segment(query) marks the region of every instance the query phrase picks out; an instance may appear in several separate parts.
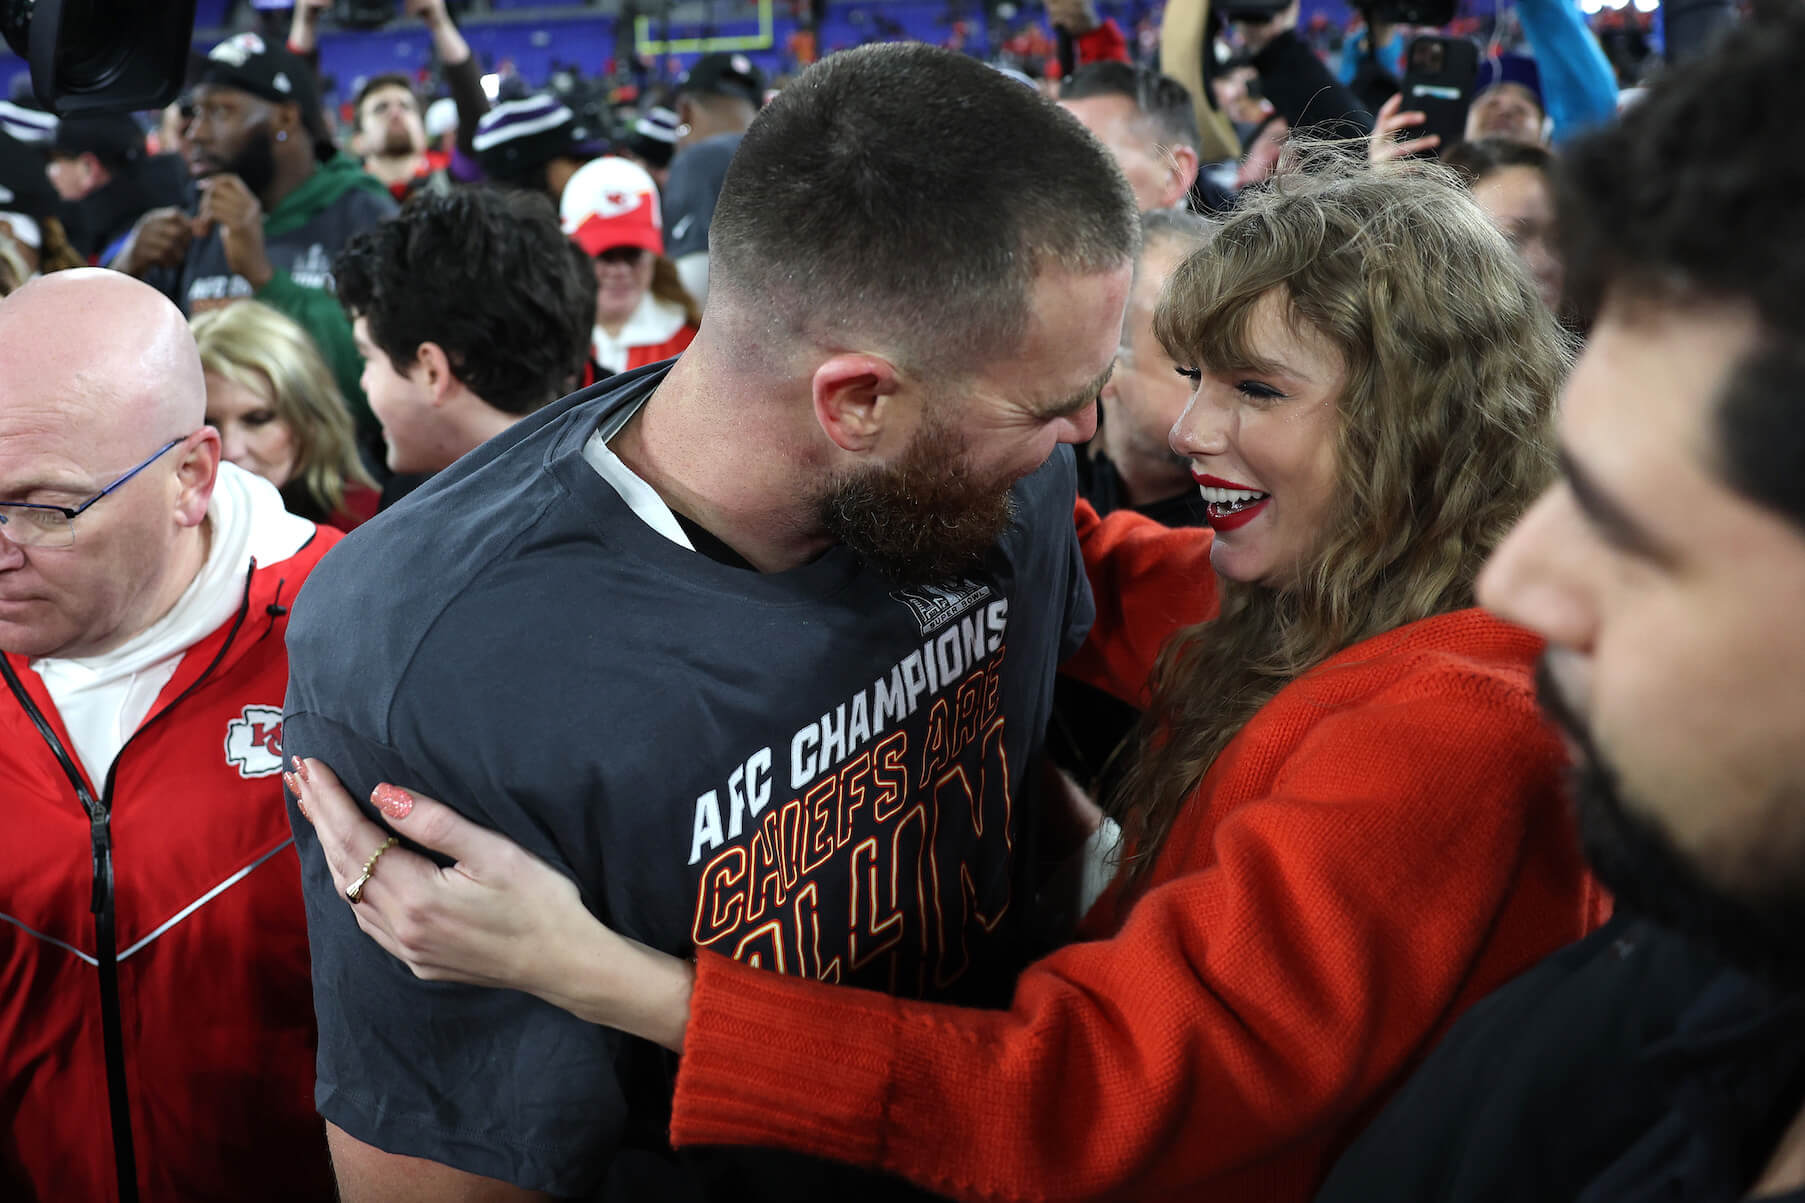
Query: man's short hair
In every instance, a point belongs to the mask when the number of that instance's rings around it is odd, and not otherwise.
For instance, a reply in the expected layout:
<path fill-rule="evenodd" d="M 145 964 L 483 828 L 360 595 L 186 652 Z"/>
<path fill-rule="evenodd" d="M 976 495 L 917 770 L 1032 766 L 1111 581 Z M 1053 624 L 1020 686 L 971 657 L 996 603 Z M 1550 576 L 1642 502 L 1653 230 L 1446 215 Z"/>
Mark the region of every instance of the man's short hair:
<path fill-rule="evenodd" d="M 1107 151 L 1071 115 L 977 60 L 921 44 L 870 45 L 832 55 L 805 71 L 758 115 L 728 167 L 711 227 L 711 305 L 717 290 L 795 331 L 854 330 L 881 338 L 907 367 L 927 377 L 957 376 L 1018 345 L 1027 326 L 1029 289 L 1042 270 L 1055 266 L 1085 274 L 1129 263 L 1139 239 L 1133 194 Z"/>
<path fill-rule="evenodd" d="M 1496 171 L 1514 167 L 1531 167 L 1546 176 L 1552 176 L 1555 162 L 1555 153 L 1543 146 L 1521 142 L 1511 138 L 1493 136 L 1460 142 L 1449 148 L 1441 158 L 1442 165 L 1454 170 L 1470 189 Z"/>
<path fill-rule="evenodd" d="M 1120 96 L 1130 100 L 1153 127 L 1163 143 L 1184 145 L 1198 151 L 1201 143 L 1192 96 L 1183 83 L 1153 70 L 1117 61 L 1104 61 L 1081 65 L 1061 85 L 1061 100 L 1078 100 L 1108 96 Z"/>
<path fill-rule="evenodd" d="M 419 346 L 432 341 L 444 349 L 456 378 L 487 404 L 509 413 L 526 414 L 559 397 L 586 360 L 593 322 L 596 281 L 572 253 L 548 198 L 532 192 L 476 187 L 411 197 L 395 218 L 355 235 L 333 263 L 338 297 L 350 315 L 366 319 L 369 339 L 404 376 L 415 368 Z"/>
<path fill-rule="evenodd" d="M 1656 303 L 1747 303 L 1760 323 L 1760 343 L 1731 376 L 1717 407 L 1718 457 L 1727 483 L 1753 500 L 1805 526 L 1805 293 L 1805 158 L 1788 150 L 1794 137 L 1793 117 L 1805 104 L 1805 11 L 1793 6 L 1782 13 L 1751 20 L 1727 37 L 1718 51 L 1675 68 L 1618 122 L 1567 145 L 1557 167 L 1557 208 L 1568 289 L 1577 312 L 1589 320 L 1607 299 L 1619 304 L 1639 297 Z"/>
<path fill-rule="evenodd" d="M 404 89 L 418 101 L 418 97 L 412 80 L 408 75 L 398 72 L 388 72 L 369 77 L 358 90 L 354 98 L 352 110 L 356 122 L 361 123 L 363 104 L 370 95 L 384 88 L 399 87 Z"/>
<path fill-rule="evenodd" d="M 1199 249 L 1208 244 L 1220 227 L 1220 222 L 1188 210 L 1174 208 L 1150 211 L 1142 215 L 1142 257 L 1153 248 L 1170 244 L 1189 250 Z"/>

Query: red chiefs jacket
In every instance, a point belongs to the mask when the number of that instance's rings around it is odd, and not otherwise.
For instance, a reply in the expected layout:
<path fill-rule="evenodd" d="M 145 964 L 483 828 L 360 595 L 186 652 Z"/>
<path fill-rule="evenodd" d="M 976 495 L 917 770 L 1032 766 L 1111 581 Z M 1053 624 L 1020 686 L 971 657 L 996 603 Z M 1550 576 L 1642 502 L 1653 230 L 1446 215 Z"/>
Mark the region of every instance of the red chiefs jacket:
<path fill-rule="evenodd" d="M 49 695 L 23 656 L 6 656 L 0 683 L 0 1013 L 0 1197 L 10 1200 L 173 1202 L 333 1199 L 323 1128 L 312 1104 L 315 1037 L 299 870 L 281 794 L 281 721 L 287 675 L 285 615 L 305 576 L 340 534 L 323 528 L 294 556 L 247 572 L 243 604 L 223 626 L 190 649 L 104 781 L 88 781 Z"/>

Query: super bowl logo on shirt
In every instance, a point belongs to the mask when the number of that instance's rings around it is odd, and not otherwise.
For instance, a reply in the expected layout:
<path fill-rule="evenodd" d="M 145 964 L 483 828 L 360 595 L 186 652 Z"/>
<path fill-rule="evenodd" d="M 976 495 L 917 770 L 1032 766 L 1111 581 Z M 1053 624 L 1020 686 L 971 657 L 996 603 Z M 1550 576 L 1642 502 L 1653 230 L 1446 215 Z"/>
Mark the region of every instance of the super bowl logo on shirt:
<path fill-rule="evenodd" d="M 241 776 L 247 778 L 267 777 L 281 772 L 283 767 L 281 735 L 283 714 L 280 707 L 252 705 L 244 708 L 240 717 L 229 721 L 225 741 L 225 753 L 228 763 L 237 768 Z"/>
<path fill-rule="evenodd" d="M 915 586 L 891 593 L 891 598 L 904 604 L 916 618 L 922 635 L 928 635 L 963 615 L 981 602 L 988 600 L 992 595 L 988 586 L 967 580 L 963 580 L 942 586 Z"/>

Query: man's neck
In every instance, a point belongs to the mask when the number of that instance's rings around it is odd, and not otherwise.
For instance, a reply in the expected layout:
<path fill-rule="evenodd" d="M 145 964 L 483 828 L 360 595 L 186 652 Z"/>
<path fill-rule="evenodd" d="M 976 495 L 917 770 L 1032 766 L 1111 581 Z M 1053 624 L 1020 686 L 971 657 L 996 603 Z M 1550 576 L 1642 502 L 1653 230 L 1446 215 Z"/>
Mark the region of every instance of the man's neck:
<path fill-rule="evenodd" d="M 744 125 L 732 118 L 721 114 L 703 110 L 694 113 L 689 132 L 682 140 L 682 146 L 686 147 L 716 136 L 744 132 Z"/>
<path fill-rule="evenodd" d="M 1130 507 L 1141 507 L 1181 495 L 1195 487 L 1185 468 L 1174 460 L 1169 452 L 1156 455 L 1143 452 L 1134 447 L 1131 439 L 1120 433 L 1112 432 L 1106 420 L 1102 437 L 1103 448 L 1121 480 L 1125 500 Z"/>
<path fill-rule="evenodd" d="M 807 478 L 786 454 L 795 444 L 770 417 L 781 410 L 782 398 L 768 394 L 763 407 L 746 399 L 752 388 L 737 388 L 731 398 L 706 387 L 708 381 L 733 378 L 710 364 L 707 352 L 694 358 L 694 344 L 635 417 L 609 442 L 610 449 L 676 512 L 697 523 L 763 573 L 785 572 L 814 560 L 834 542 L 818 525 L 808 492 L 799 485 Z"/>
<path fill-rule="evenodd" d="M 454 461 L 514 425 L 523 415 L 504 411 L 483 401 L 466 391 L 453 414 L 448 415 L 455 431 L 446 465 Z"/>
<path fill-rule="evenodd" d="M 279 163 L 271 184 L 259 198 L 266 219 L 297 189 L 311 177 L 317 167 L 311 157 L 305 163 L 286 167 Z"/>
<path fill-rule="evenodd" d="M 364 170 L 388 187 L 407 183 L 422 173 L 430 163 L 424 152 L 411 152 L 403 155 L 371 155 L 362 162 Z"/>

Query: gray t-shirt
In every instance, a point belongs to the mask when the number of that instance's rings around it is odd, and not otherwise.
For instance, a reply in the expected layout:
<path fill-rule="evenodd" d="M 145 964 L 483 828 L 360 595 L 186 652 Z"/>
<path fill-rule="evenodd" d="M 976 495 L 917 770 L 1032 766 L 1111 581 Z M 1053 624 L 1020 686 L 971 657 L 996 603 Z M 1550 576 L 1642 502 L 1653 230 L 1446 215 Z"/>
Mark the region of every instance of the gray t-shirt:
<path fill-rule="evenodd" d="M 692 253 L 705 253 L 709 250 L 708 230 L 727 169 L 744 136 L 736 132 L 707 138 L 683 149 L 673 158 L 662 199 L 662 209 L 667 257 L 675 260 Z"/>
<path fill-rule="evenodd" d="M 349 189 L 305 223 L 278 235 L 266 235 L 265 248 L 271 267 L 287 273 L 300 287 L 333 292 L 332 262 L 352 236 L 396 214 L 399 208 L 391 197 L 363 189 Z M 176 299 L 185 314 L 209 303 L 252 298 L 255 292 L 249 282 L 229 269 L 220 232 L 215 228 L 193 244 L 182 267 Z"/>
<path fill-rule="evenodd" d="M 583 457 L 585 442 L 609 412 L 644 398 L 664 376 L 663 366 L 612 379 L 517 424 L 348 537 L 312 573 L 292 614 L 285 750 L 329 763 L 359 799 L 384 780 L 418 788 L 514 839 L 573 878 L 591 910 L 622 933 L 679 956 L 703 947 L 768 969 L 951 1002 L 1000 1004 L 1029 952 L 1035 778 L 1058 662 L 1081 642 L 1093 610 L 1070 517 L 1076 488 L 1069 448 L 1014 488 L 1019 518 L 973 577 L 940 589 L 900 589 L 840 546 L 797 570 L 767 575 L 728 566 L 676 544 L 644 522 Z M 666 1199 L 847 1197 L 846 1172 L 752 1151 L 673 1155 L 664 1142 L 675 1059 L 517 992 L 421 982 L 364 935 L 331 881 L 310 825 L 298 822 L 321 1041 L 316 1101 L 325 1118 L 369 1144 L 560 1195 Z"/>

